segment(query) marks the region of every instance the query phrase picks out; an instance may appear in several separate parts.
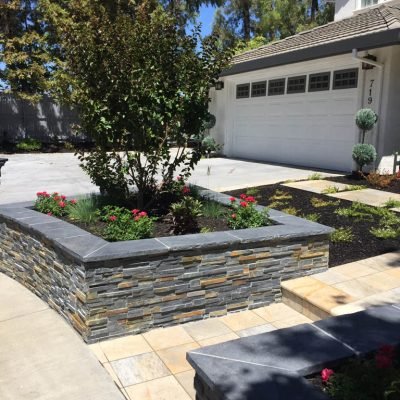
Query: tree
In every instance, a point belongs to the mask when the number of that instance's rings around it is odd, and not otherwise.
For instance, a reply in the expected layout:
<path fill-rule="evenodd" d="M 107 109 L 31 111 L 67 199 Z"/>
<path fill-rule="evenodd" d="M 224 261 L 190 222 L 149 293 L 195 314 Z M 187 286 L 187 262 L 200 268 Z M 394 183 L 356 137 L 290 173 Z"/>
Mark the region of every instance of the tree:
<path fill-rule="evenodd" d="M 199 27 L 195 28 L 190 35 L 183 34 L 177 16 L 167 12 L 157 2 L 149 1 L 128 9 L 118 6 L 112 16 L 101 0 L 71 0 L 67 8 L 61 8 L 51 0 L 46 0 L 47 18 L 56 28 L 65 56 L 64 68 L 58 75 L 62 83 L 67 81 L 69 85 L 59 84 L 64 88 L 63 99 L 77 106 L 80 114 L 80 129 L 94 139 L 97 147 L 93 152 L 80 154 L 82 165 L 94 182 L 107 192 L 115 191 L 128 197 L 131 186 L 136 186 L 138 190 L 138 205 L 141 209 L 156 191 L 158 172 L 166 185 L 172 181 L 179 167 L 181 176 L 188 176 L 202 155 L 198 149 L 187 151 L 188 138 L 201 136 L 208 114 L 209 90 L 227 64 L 230 52 L 220 51 L 217 38 L 211 37 L 201 40 Z"/>

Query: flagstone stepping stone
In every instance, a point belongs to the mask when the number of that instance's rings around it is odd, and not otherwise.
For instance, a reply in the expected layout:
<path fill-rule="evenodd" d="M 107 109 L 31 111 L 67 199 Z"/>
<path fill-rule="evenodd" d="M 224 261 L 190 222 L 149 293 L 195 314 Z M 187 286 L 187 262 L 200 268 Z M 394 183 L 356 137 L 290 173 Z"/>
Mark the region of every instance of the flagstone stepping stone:
<path fill-rule="evenodd" d="M 350 185 L 324 180 L 310 180 L 306 181 L 301 181 L 282 184 L 284 186 L 293 188 L 307 191 L 320 194 L 329 189 L 335 187 L 340 192 L 347 190 L 352 187 Z"/>
<path fill-rule="evenodd" d="M 384 206 L 385 203 L 390 200 L 395 200 L 400 201 L 400 194 L 393 193 L 372 189 L 363 189 L 361 190 L 344 192 L 329 194 L 330 197 L 334 197 L 340 199 L 347 200 L 355 202 L 359 202 L 365 204 L 378 207 Z"/>

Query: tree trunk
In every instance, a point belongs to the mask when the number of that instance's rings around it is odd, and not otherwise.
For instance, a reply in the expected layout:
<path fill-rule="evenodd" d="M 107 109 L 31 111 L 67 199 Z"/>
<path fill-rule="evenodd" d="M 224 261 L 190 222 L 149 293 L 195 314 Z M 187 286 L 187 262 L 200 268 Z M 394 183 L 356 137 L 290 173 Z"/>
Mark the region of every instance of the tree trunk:
<path fill-rule="evenodd" d="M 251 22 L 250 5 L 250 1 L 248 0 L 242 0 L 242 7 L 243 27 L 243 38 L 245 42 L 246 42 L 250 41 L 251 37 Z"/>

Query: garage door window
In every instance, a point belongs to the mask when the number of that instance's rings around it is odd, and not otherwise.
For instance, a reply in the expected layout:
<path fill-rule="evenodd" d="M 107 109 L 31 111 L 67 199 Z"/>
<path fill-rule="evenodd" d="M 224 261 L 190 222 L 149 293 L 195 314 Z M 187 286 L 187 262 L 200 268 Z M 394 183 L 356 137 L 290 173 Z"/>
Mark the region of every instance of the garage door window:
<path fill-rule="evenodd" d="M 236 98 L 239 99 L 245 98 L 249 98 L 250 90 L 250 84 L 241 84 L 236 86 Z"/>
<path fill-rule="evenodd" d="M 358 69 L 350 69 L 346 70 L 334 71 L 333 89 L 342 89 L 355 88 L 357 87 L 358 79 Z"/>
<path fill-rule="evenodd" d="M 309 92 L 311 92 L 329 90 L 330 86 L 330 72 L 323 72 L 325 73 L 311 74 L 309 77 Z"/>
<path fill-rule="evenodd" d="M 287 89 L 287 94 L 302 93 L 306 92 L 305 91 L 306 85 L 306 75 L 302 76 L 292 77 L 288 78 Z"/>
<path fill-rule="evenodd" d="M 252 83 L 251 93 L 251 97 L 259 97 L 266 96 L 266 81 L 262 81 L 264 82 L 258 82 Z"/>
<path fill-rule="evenodd" d="M 270 80 L 268 84 L 268 94 L 269 96 L 276 95 L 283 95 L 285 91 L 285 78 L 281 79 Z"/>

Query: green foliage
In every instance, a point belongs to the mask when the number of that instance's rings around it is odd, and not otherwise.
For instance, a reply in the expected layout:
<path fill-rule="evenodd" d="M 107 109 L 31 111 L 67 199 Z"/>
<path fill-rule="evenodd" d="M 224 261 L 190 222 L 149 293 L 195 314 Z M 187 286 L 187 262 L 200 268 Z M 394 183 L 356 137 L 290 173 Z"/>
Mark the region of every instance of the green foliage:
<path fill-rule="evenodd" d="M 395 239 L 399 237 L 400 237 L 400 230 L 398 227 L 397 229 L 393 227 L 379 227 L 375 228 L 371 228 L 370 233 L 377 238 L 382 239 Z"/>
<path fill-rule="evenodd" d="M 222 149 L 222 145 L 218 144 L 213 137 L 209 136 L 205 136 L 201 143 L 204 152 L 209 155 L 211 153 L 220 151 Z"/>
<path fill-rule="evenodd" d="M 69 204 L 66 208 L 67 217 L 73 221 L 78 221 L 83 223 L 88 224 L 92 223 L 96 221 L 98 217 L 98 209 L 101 203 L 97 195 L 93 194 L 93 195 L 77 200 L 75 204 Z"/>
<path fill-rule="evenodd" d="M 17 143 L 16 148 L 19 150 L 30 152 L 31 151 L 37 151 L 41 150 L 42 146 L 42 143 L 36 139 L 32 138 L 26 138 Z"/>
<path fill-rule="evenodd" d="M 216 118 L 214 114 L 208 113 L 207 117 L 205 118 L 204 125 L 204 129 L 209 130 L 213 128 L 216 124 Z"/>
<path fill-rule="evenodd" d="M 387 208 L 396 208 L 400 207 L 400 201 L 398 200 L 396 200 L 391 198 L 383 205 Z"/>
<path fill-rule="evenodd" d="M 211 200 L 204 200 L 203 203 L 202 213 L 205 217 L 217 219 L 225 215 L 227 212 L 226 208 L 219 203 L 216 202 Z"/>
<path fill-rule="evenodd" d="M 231 197 L 231 212 L 228 216 L 228 224 L 231 229 L 237 229 L 254 228 L 263 226 L 268 225 L 271 223 L 269 219 L 268 210 L 258 211 L 256 208 L 256 204 L 255 200 L 253 196 L 248 196 L 245 194 L 240 195 L 240 199 L 239 203 L 235 198 Z"/>
<path fill-rule="evenodd" d="M 348 227 L 348 228 L 341 227 L 336 229 L 332 234 L 331 232 L 330 238 L 333 243 L 338 243 L 342 242 L 347 243 L 352 242 L 354 239 L 354 234 L 352 233 L 352 229 Z"/>
<path fill-rule="evenodd" d="M 170 210 L 172 217 L 173 229 L 174 233 L 178 235 L 180 234 L 193 233 L 198 231 L 198 224 L 197 220 L 202 214 L 203 208 L 202 203 L 198 200 L 190 196 L 186 196 L 179 202 L 175 203 L 171 205 Z"/>
<path fill-rule="evenodd" d="M 363 109 L 361 109 L 356 113 L 356 117 L 355 121 L 358 128 L 364 131 L 368 131 L 372 129 L 377 121 L 378 117 L 376 113 L 371 109 L 367 108 Z"/>
<path fill-rule="evenodd" d="M 60 194 L 56 192 L 50 194 L 45 191 L 41 192 L 37 192 L 37 197 L 34 205 L 34 209 L 42 213 L 44 213 L 50 216 L 65 216 L 68 208 L 76 203 L 76 199 L 67 200 L 66 196 Z"/>
<path fill-rule="evenodd" d="M 298 214 L 299 210 L 298 210 L 294 207 L 286 207 L 288 208 L 283 208 L 281 211 L 290 215 L 292 215 L 296 216 Z"/>
<path fill-rule="evenodd" d="M 98 214 L 101 220 L 107 224 L 104 230 L 104 237 L 110 241 L 116 241 L 137 240 L 151 237 L 153 232 L 153 223 L 156 218 L 149 217 L 145 211 L 136 210 L 130 210 L 126 208 L 113 206 L 104 206 Z"/>
<path fill-rule="evenodd" d="M 344 217 L 353 218 L 357 220 L 365 220 L 370 221 L 374 220 L 373 215 L 376 215 L 376 208 L 371 206 L 366 205 L 362 203 L 357 202 L 353 202 L 351 206 L 347 208 L 340 208 L 334 211 L 336 214 Z"/>
<path fill-rule="evenodd" d="M 315 172 L 317 173 L 314 173 L 308 176 L 307 180 L 321 180 L 323 178 L 322 174 Z"/>
<path fill-rule="evenodd" d="M 373 145 L 369 144 L 356 144 L 353 148 L 352 156 L 354 161 L 356 162 L 359 168 L 359 171 L 362 171 L 363 167 L 370 164 L 376 160 L 377 154 L 375 149 Z"/>
<path fill-rule="evenodd" d="M 368 187 L 365 185 L 348 185 L 348 187 L 347 185 L 343 191 L 356 191 L 365 189 Z"/>
<path fill-rule="evenodd" d="M 200 229 L 200 233 L 209 233 L 213 231 L 211 228 L 207 227 L 203 227 Z"/>
<path fill-rule="evenodd" d="M 280 201 L 287 200 L 291 200 L 293 196 L 289 193 L 279 189 L 277 189 L 274 194 L 269 199 L 269 200 L 274 201 Z"/>
<path fill-rule="evenodd" d="M 157 189 L 156 181 L 159 172 L 164 182 L 172 181 L 178 166 L 182 175 L 188 177 L 203 153 L 200 145 L 187 152 L 189 138 L 201 138 L 208 118 L 209 88 L 214 84 L 230 59 L 230 51 L 224 51 L 219 47 L 217 38 L 213 36 L 202 39 L 198 25 L 187 35 L 182 27 L 178 8 L 174 13 L 167 13 L 157 2 L 150 0 L 140 3 L 130 2 L 70 1 L 59 7 L 56 0 L 42 0 L 46 5 L 46 17 L 55 28 L 66 58 L 62 72 L 58 76 L 62 99 L 78 107 L 81 124 L 80 130 L 93 138 L 97 146 L 91 153 L 80 153 L 80 159 L 82 166 L 94 183 L 99 184 L 103 191 L 115 188 L 128 197 L 129 187 L 137 187 L 139 209 L 152 200 Z"/>
<path fill-rule="evenodd" d="M 328 187 L 321 192 L 321 193 L 326 194 L 331 194 L 338 193 L 340 191 L 339 187 L 335 186 L 330 186 Z"/>
<path fill-rule="evenodd" d="M 340 204 L 340 202 L 339 200 L 335 201 L 331 200 L 325 200 L 320 198 L 314 197 L 312 197 L 310 201 L 311 201 L 312 206 L 315 208 L 320 208 L 327 207 L 336 206 Z"/>
<path fill-rule="evenodd" d="M 321 216 L 320 214 L 316 213 L 309 213 L 311 214 L 306 214 L 301 217 L 304 218 L 310 221 L 314 222 L 318 222 Z"/>
<path fill-rule="evenodd" d="M 367 358 L 354 358 L 342 365 L 339 371 L 334 371 L 328 382 L 324 383 L 324 391 L 334 400 L 398 400 L 400 392 L 399 378 L 400 374 L 398 349 L 392 346 L 383 345 L 375 355 Z"/>
<path fill-rule="evenodd" d="M 285 201 L 277 201 L 279 200 L 269 203 L 268 206 L 270 208 L 277 209 L 281 209 L 285 207 L 289 206 L 289 202 Z"/>
<path fill-rule="evenodd" d="M 260 194 L 260 190 L 256 187 L 251 187 L 246 189 L 246 195 L 251 196 L 258 197 Z"/>

